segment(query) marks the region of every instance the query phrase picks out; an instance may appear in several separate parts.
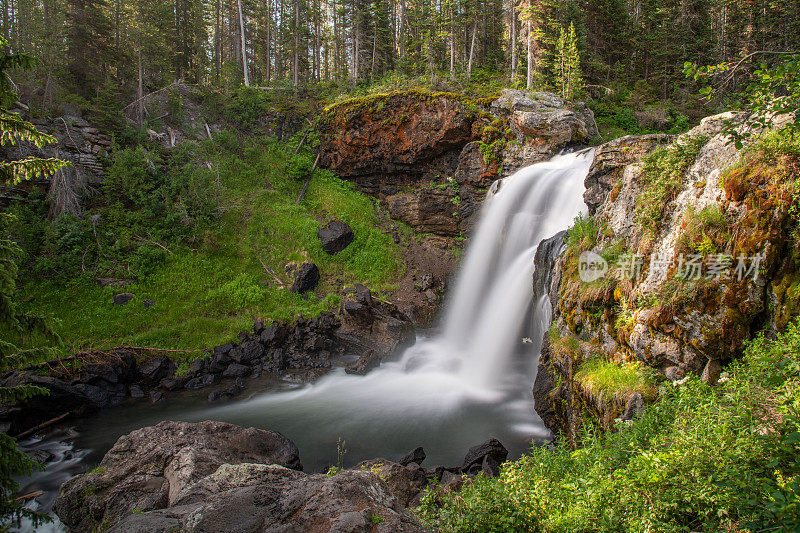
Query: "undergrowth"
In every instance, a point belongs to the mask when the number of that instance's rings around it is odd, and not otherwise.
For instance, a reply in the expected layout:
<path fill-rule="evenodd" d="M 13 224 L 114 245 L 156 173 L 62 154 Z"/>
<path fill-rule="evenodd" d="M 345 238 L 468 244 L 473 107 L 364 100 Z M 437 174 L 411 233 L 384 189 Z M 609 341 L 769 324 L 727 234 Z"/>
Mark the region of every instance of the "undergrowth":
<path fill-rule="evenodd" d="M 416 512 L 421 519 L 443 531 L 498 532 L 502 531 L 579 532 L 797 531 L 800 522 L 800 329 L 796 323 L 774 341 L 760 336 L 749 344 L 743 359 L 730 365 L 717 387 L 710 387 L 693 377 L 674 384 L 662 384 L 658 401 L 648 407 L 640 420 L 619 424 L 616 432 L 603 435 L 584 429 L 584 447 L 573 452 L 565 446 L 535 447 L 518 461 L 505 464 L 499 478 L 478 477 L 457 493 L 429 489 Z"/>
<path fill-rule="evenodd" d="M 309 170 L 299 172 L 312 153 L 309 147 L 292 156 L 300 136 L 283 143 L 272 139 L 243 137 L 220 131 L 213 141 L 187 142 L 169 152 L 147 145 L 116 151 L 102 197 L 81 219 L 65 217 L 52 222 L 46 219 L 47 203 L 42 197 L 32 204 L 17 206 L 18 218 L 16 237 L 26 251 L 22 296 L 29 309 L 51 314 L 60 323 L 58 330 L 70 349 L 132 345 L 195 351 L 234 339 L 238 331 L 249 328 L 254 317 L 286 320 L 298 315 L 313 316 L 337 306 L 344 285 L 360 282 L 377 291 L 393 290 L 404 273 L 402 253 L 391 237 L 384 233 L 372 201 L 326 170 L 316 170 L 301 204 L 295 204 Z M 318 227 L 335 217 L 352 225 L 356 240 L 338 255 L 326 255 L 317 236 Z M 290 262 L 315 261 L 322 276 L 316 293 L 302 296 L 288 291 L 291 280 L 284 267 Z M 113 305 L 112 295 L 129 291 L 137 296 L 125 306 Z M 97 278 L 127 280 L 128 285 L 99 287 Z M 143 305 L 145 298 L 156 303 L 148 309 Z M 49 343 L 44 337 L 30 342 Z"/>

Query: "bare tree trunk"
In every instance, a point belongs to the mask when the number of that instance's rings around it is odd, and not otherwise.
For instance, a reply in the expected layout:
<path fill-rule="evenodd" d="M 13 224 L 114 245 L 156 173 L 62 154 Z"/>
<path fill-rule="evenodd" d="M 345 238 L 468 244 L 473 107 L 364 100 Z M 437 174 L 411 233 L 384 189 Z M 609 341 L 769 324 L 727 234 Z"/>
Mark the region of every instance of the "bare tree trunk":
<path fill-rule="evenodd" d="M 477 20 L 474 23 L 473 32 L 471 40 L 467 72 L 469 77 L 471 75 L 473 64 L 474 51 L 477 33 L 477 25 L 478 27 Z"/>
<path fill-rule="evenodd" d="M 528 31 L 527 40 L 527 76 L 526 87 L 531 90 L 533 83 L 533 46 L 532 25 L 530 19 L 526 20 L 527 33 Z"/>
<path fill-rule="evenodd" d="M 138 77 L 137 98 L 138 102 L 137 111 L 137 119 L 140 127 L 143 123 L 144 116 L 143 83 L 143 76 L 142 53 L 141 48 L 139 48 L 138 53 Z"/>
<path fill-rule="evenodd" d="M 243 16 L 242 9 L 241 0 L 237 0 L 238 2 L 238 13 L 240 30 L 241 40 L 241 56 L 243 65 L 244 81 L 245 86 L 249 86 L 249 77 L 247 61 L 246 50 L 245 37 Z"/>
<path fill-rule="evenodd" d="M 455 23 L 452 2 L 450 5 L 450 37 L 449 41 L 450 63 L 450 75 L 453 80 L 455 77 Z"/>
<path fill-rule="evenodd" d="M 377 27 L 373 35 L 373 41 L 372 60 L 370 78 L 370 83 L 374 82 L 374 78 L 376 63 L 377 41 Z"/>
<path fill-rule="evenodd" d="M 516 80 L 517 68 L 517 38 L 516 17 L 516 0 L 510 0 L 511 30 L 511 65 L 512 81 Z"/>
<path fill-rule="evenodd" d="M 294 43 L 293 66 L 293 81 L 296 88 L 299 84 L 299 0 L 295 0 L 294 5 L 295 12 L 294 29 Z"/>
<path fill-rule="evenodd" d="M 265 77 L 265 83 L 269 84 L 271 77 L 271 41 L 272 5 L 272 0 L 265 0 L 266 10 L 266 54 Z"/>

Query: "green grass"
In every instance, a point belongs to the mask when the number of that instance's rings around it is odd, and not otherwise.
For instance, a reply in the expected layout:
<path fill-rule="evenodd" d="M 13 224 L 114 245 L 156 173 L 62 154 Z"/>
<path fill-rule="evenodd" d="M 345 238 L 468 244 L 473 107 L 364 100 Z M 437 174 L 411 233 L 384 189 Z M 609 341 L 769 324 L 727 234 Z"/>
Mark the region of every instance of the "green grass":
<path fill-rule="evenodd" d="M 645 399 L 655 399 L 655 384 L 654 375 L 649 368 L 643 366 L 639 363 L 628 363 L 622 364 L 615 362 L 598 359 L 583 362 L 575 376 L 575 380 L 580 383 L 587 392 L 596 398 L 601 399 L 624 401 L 633 393 L 640 392 Z"/>
<path fill-rule="evenodd" d="M 326 170 L 316 170 L 301 205 L 294 205 L 304 182 L 289 175 L 297 139 L 282 144 L 268 139 L 230 138 L 222 134 L 218 143 L 205 143 L 192 152 L 196 163 L 210 159 L 212 170 L 199 163 L 192 166 L 198 183 L 207 183 L 218 214 L 198 229 L 200 236 L 195 245 L 165 242 L 170 250 L 151 272 L 125 288 L 99 288 L 93 279 L 100 274 L 88 273 L 54 280 L 26 279 L 23 295 L 32 310 L 52 314 L 60 323 L 58 330 L 68 346 L 95 347 L 130 345 L 195 351 L 234 339 L 238 331 L 250 328 L 253 318 L 288 320 L 298 315 L 313 316 L 338 305 L 342 288 L 357 281 L 379 291 L 393 291 L 405 270 L 402 253 L 391 237 L 383 233 L 372 201 Z M 333 217 L 352 225 L 356 238 L 344 251 L 332 257 L 324 252 L 316 233 L 319 227 Z M 321 279 L 319 288 L 307 298 L 287 291 L 291 281 L 284 267 L 289 262 L 314 261 L 320 269 Z M 112 295 L 121 292 L 133 292 L 137 297 L 125 306 L 112 306 Z M 127 255 L 114 264 L 119 278 L 131 269 Z M 149 297 L 157 305 L 146 310 L 141 301 Z M 282 288 L 265 266 L 285 284 Z M 309 157 L 310 149 L 301 156 Z"/>
<path fill-rule="evenodd" d="M 619 424 L 612 434 L 599 434 L 587 428 L 583 432 L 584 447 L 573 451 L 561 444 L 554 449 L 537 446 L 519 460 L 504 465 L 499 478 L 479 477 L 456 494 L 429 490 L 416 514 L 439 531 L 490 532 L 513 531 L 552 532 L 640 532 L 796 531 L 800 525 L 800 327 L 794 325 L 774 341 L 759 337 L 748 346 L 744 359 L 729 367 L 717 387 L 709 387 L 694 376 L 682 384 L 662 384 L 659 400 L 647 407 L 641 420 Z"/>

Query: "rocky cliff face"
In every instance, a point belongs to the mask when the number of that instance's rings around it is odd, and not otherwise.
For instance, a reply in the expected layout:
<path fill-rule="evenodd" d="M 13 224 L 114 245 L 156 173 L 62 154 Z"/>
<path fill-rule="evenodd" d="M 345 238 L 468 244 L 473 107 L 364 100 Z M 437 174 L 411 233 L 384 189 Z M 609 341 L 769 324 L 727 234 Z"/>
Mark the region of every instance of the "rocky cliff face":
<path fill-rule="evenodd" d="M 729 114 L 706 118 L 696 129 L 678 137 L 659 135 L 622 138 L 599 147 L 586 181 L 585 199 L 592 215 L 576 224 L 567 240 L 566 252 L 556 262 L 549 291 L 554 311 L 552 327 L 543 347 L 534 392 L 537 411 L 551 429 L 566 434 L 575 445 L 577 427 L 586 414 L 608 430 L 618 418 L 634 414 L 648 394 L 648 381 L 654 385 L 659 379 L 679 380 L 691 372 L 714 384 L 725 364 L 740 354 L 744 343 L 758 331 L 781 328 L 798 313 L 794 293 L 798 285 L 798 223 L 794 214 L 797 162 L 758 146 L 738 152 L 721 131 L 724 120 L 737 118 Z M 601 391 L 591 372 L 599 362 L 619 368 L 642 386 Z"/>
<path fill-rule="evenodd" d="M 405 222 L 419 232 L 454 237 L 470 229 L 487 189 L 495 180 L 527 165 L 547 159 L 567 144 L 585 142 L 596 133 L 592 112 L 579 103 L 569 103 L 549 93 L 527 93 L 523 91 L 503 90 L 501 97 L 493 101 L 474 102 L 458 95 L 445 93 L 398 92 L 352 100 L 330 107 L 320 120 L 321 164 L 383 202 L 392 218 Z"/>

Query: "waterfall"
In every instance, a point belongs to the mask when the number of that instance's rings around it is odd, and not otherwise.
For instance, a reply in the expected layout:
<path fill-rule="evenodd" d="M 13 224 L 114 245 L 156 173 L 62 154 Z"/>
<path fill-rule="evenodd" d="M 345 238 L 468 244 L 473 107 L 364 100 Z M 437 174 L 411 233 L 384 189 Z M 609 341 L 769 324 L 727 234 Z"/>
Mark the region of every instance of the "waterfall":
<path fill-rule="evenodd" d="M 568 227 L 576 216 L 585 209 L 582 197 L 584 179 L 592 162 L 593 150 L 558 156 L 548 162 L 530 166 L 503 180 L 498 192 L 486 199 L 479 227 L 470 245 L 455 285 L 455 291 L 446 309 L 444 344 L 459 354 L 463 362 L 461 372 L 465 379 L 489 388 L 498 386 L 522 333 L 541 338 L 542 332 L 537 330 L 535 311 L 533 331 L 526 331 L 524 321 L 533 302 L 532 279 L 536 249 L 541 241 Z"/>
<path fill-rule="evenodd" d="M 542 333 L 549 327 L 550 313 L 547 297 L 533 302 L 534 255 L 539 242 L 566 228 L 585 207 L 582 200 L 583 182 L 592 159 L 592 151 L 558 156 L 548 162 L 530 166 L 494 185 L 482 209 L 481 216 L 446 306 L 441 333 L 427 338 L 421 337 L 400 356 L 385 362 L 365 376 L 347 375 L 342 368 L 335 369 L 314 383 L 261 394 L 240 402 L 179 412 L 169 418 L 192 421 L 216 420 L 280 431 L 299 445 L 304 466 L 313 471 L 323 471 L 337 460 L 337 440 L 345 440 L 349 464 L 373 457 L 397 458 L 419 445 L 428 453 L 427 465 L 459 465 L 467 448 L 494 436 L 502 441 L 514 458 L 530 447 L 532 441 L 544 441 L 550 435 L 533 409 L 531 391 Z M 146 412 L 119 428 L 120 422 L 100 417 L 95 424 L 97 437 L 109 432 L 115 436 L 161 420 L 166 415 Z"/>

